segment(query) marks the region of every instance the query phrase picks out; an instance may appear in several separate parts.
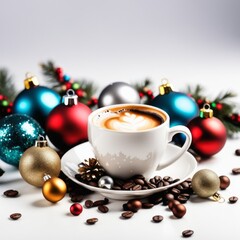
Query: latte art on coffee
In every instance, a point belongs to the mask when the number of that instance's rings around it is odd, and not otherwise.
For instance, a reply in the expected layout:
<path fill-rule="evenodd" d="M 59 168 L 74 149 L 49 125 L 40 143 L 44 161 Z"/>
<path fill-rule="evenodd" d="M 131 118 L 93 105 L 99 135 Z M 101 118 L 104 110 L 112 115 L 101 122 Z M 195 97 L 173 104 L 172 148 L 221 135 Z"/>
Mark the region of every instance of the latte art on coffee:
<path fill-rule="evenodd" d="M 106 113 L 99 117 L 99 124 L 104 128 L 111 130 L 126 132 L 135 132 L 150 129 L 158 126 L 163 123 L 163 121 L 162 117 L 153 112 L 141 110 L 142 109 L 120 109 L 120 110 L 112 112 L 113 111 L 104 112 Z"/>
<path fill-rule="evenodd" d="M 149 116 L 145 116 L 142 114 L 131 112 L 124 112 L 120 114 L 118 114 L 120 115 L 109 119 L 105 121 L 105 127 L 109 129 L 121 131 L 135 131 L 144 130 L 155 127 L 159 125 L 159 122 L 154 119 L 149 118 Z"/>

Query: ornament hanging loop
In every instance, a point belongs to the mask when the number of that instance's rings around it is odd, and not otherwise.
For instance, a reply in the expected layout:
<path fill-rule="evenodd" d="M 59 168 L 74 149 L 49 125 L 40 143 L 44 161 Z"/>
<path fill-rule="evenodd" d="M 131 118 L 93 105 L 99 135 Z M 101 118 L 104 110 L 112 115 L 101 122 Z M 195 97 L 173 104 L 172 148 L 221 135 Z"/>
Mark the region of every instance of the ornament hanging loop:
<path fill-rule="evenodd" d="M 204 104 L 202 109 L 200 109 L 200 117 L 203 118 L 212 118 L 213 116 L 213 110 L 211 109 L 209 104 L 207 103 Z"/>
<path fill-rule="evenodd" d="M 28 89 L 38 86 L 39 84 L 37 77 L 33 74 L 29 72 L 28 71 L 25 75 L 26 79 L 25 77 L 24 83 L 25 89 Z"/>
<path fill-rule="evenodd" d="M 213 194 L 210 198 L 217 202 L 222 203 L 226 202 L 225 201 L 225 200 L 220 194 L 216 192 L 216 193 Z"/>
<path fill-rule="evenodd" d="M 168 79 L 164 78 L 161 80 L 162 83 L 159 88 L 159 93 L 160 95 L 164 95 L 169 93 L 172 92 L 172 89 L 168 81 Z"/>
<path fill-rule="evenodd" d="M 35 147 L 47 147 L 48 145 L 47 140 L 43 137 L 45 136 L 39 135 L 37 140 L 35 142 Z"/>
<path fill-rule="evenodd" d="M 68 89 L 66 93 L 67 94 L 63 96 L 63 101 L 64 105 L 68 106 L 77 105 L 78 101 L 78 96 L 76 95 L 74 90 L 72 89 Z"/>

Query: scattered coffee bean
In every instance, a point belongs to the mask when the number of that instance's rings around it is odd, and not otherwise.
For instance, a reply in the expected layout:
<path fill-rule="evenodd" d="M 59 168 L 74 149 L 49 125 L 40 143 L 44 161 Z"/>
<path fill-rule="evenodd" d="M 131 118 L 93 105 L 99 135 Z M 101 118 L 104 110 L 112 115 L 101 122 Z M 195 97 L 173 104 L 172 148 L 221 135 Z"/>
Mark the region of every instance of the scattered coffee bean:
<path fill-rule="evenodd" d="M 234 196 L 233 196 L 229 198 L 229 203 L 236 203 L 238 201 L 238 197 Z"/>
<path fill-rule="evenodd" d="M 163 216 L 159 215 L 156 215 L 152 217 L 152 221 L 156 223 L 158 223 L 162 221 L 163 220 Z"/>
<path fill-rule="evenodd" d="M 236 175 L 239 174 L 240 174 L 240 168 L 233 168 L 232 171 L 232 173 Z"/>
<path fill-rule="evenodd" d="M 182 236 L 186 238 L 189 237 L 191 237 L 193 235 L 194 231 L 192 230 L 185 230 L 182 232 Z"/>
<path fill-rule="evenodd" d="M 93 207 L 96 207 L 101 205 L 105 205 L 106 204 L 105 200 L 97 200 L 93 202 Z"/>
<path fill-rule="evenodd" d="M 168 204 L 169 209 L 170 209 L 171 211 L 174 206 L 175 205 L 180 204 L 181 203 L 177 200 L 173 199 L 174 200 L 170 200 Z"/>
<path fill-rule="evenodd" d="M 170 201 L 174 199 L 174 195 L 170 193 L 166 193 L 163 197 L 163 205 L 168 205 L 169 201 Z"/>
<path fill-rule="evenodd" d="M 129 210 L 128 207 L 127 203 L 124 203 L 122 206 L 122 207 L 124 211 L 128 211 Z"/>
<path fill-rule="evenodd" d="M 10 215 L 10 218 L 13 220 L 19 220 L 17 219 L 21 218 L 22 214 L 21 216 L 21 213 L 14 213 Z"/>
<path fill-rule="evenodd" d="M 109 208 L 105 205 L 100 205 L 99 207 L 98 205 L 98 210 L 103 213 L 107 213 L 109 210 Z"/>
<path fill-rule="evenodd" d="M 149 209 L 153 207 L 155 205 L 152 203 L 145 202 L 147 203 L 142 203 L 142 208 L 145 209 Z"/>
<path fill-rule="evenodd" d="M 189 198 L 183 194 L 179 194 L 181 195 L 177 196 L 177 200 L 181 203 L 182 203 L 182 204 L 187 202 Z"/>
<path fill-rule="evenodd" d="M 174 205 L 172 209 L 173 215 L 178 218 L 182 218 L 186 213 L 186 208 L 183 204 L 179 203 L 181 204 Z"/>
<path fill-rule="evenodd" d="M 126 211 L 121 214 L 122 218 L 128 219 L 132 217 L 134 214 L 132 211 Z"/>
<path fill-rule="evenodd" d="M 156 193 L 150 196 L 149 198 L 149 202 L 155 205 L 156 205 L 162 202 L 163 201 L 163 197 L 161 191 L 160 193 Z"/>
<path fill-rule="evenodd" d="M 140 209 L 142 208 L 142 202 L 140 200 L 134 199 L 132 200 L 130 200 L 127 202 L 127 206 L 128 210 L 133 211 L 131 212 L 136 212 Z"/>
<path fill-rule="evenodd" d="M 90 208 L 93 207 L 93 201 L 91 200 L 86 200 L 85 202 L 85 206 L 86 208 Z"/>
<path fill-rule="evenodd" d="M 230 184 L 230 179 L 226 176 L 223 175 L 219 177 L 220 181 L 220 188 L 221 190 L 225 190 Z"/>
<path fill-rule="evenodd" d="M 12 198 L 17 197 L 18 197 L 19 193 L 17 190 L 15 190 L 9 189 L 11 190 L 6 190 L 4 193 L 5 196 L 8 197 Z"/>
<path fill-rule="evenodd" d="M 238 156 L 240 156 L 240 149 L 236 149 L 235 151 L 235 155 Z"/>
<path fill-rule="evenodd" d="M 91 225 L 95 224 L 98 220 L 98 218 L 90 218 L 86 220 L 86 223 L 90 225 Z"/>
<path fill-rule="evenodd" d="M 83 195 L 74 195 L 71 197 L 71 201 L 74 202 L 81 202 L 83 199 Z"/>

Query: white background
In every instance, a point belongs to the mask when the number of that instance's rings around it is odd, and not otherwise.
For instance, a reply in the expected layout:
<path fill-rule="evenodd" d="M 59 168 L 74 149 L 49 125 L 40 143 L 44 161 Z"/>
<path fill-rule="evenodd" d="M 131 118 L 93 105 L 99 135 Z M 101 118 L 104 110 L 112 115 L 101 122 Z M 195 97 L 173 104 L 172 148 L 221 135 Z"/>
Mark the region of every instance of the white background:
<path fill-rule="evenodd" d="M 165 77 L 169 79 L 175 90 L 183 90 L 187 84 L 202 84 L 207 91 L 217 93 L 222 90 L 236 90 L 240 76 L 240 29 L 239 25 L 240 19 L 240 2 L 236 0 L 171 0 L 167 1 L 159 0 L 92 0 L 86 1 L 78 0 L 44 0 L 38 1 L 20 0 L 0 0 L 0 67 L 6 67 L 15 80 L 17 89 L 22 90 L 25 73 L 29 71 L 37 75 L 41 84 L 45 84 L 40 68 L 39 63 L 51 60 L 64 69 L 65 73 L 76 79 L 84 78 L 94 82 L 99 91 L 110 82 L 119 81 L 125 81 L 133 83 L 149 78 L 154 82 L 155 86 L 153 87 L 156 92 L 161 79 Z"/>
<path fill-rule="evenodd" d="M 206 94 L 212 97 L 222 91 L 232 90 L 240 95 L 239 81 L 240 77 L 240 1 L 236 0 L 144 0 L 125 0 L 117 1 L 103 0 L 73 1 L 53 0 L 29 1 L 0 0 L 0 67 L 6 67 L 14 78 L 17 89 L 22 90 L 26 71 L 35 72 L 44 86 L 44 80 L 38 63 L 51 60 L 63 68 L 66 73 L 77 79 L 82 78 L 94 81 L 100 91 L 107 83 L 118 81 L 137 82 L 149 77 L 154 83 L 156 92 L 161 79 L 166 76 L 176 89 L 184 89 L 189 84 L 202 84 L 206 90 Z M 240 166 L 239 157 L 234 155 L 235 149 L 240 147 L 239 138 L 228 140 L 222 151 L 207 161 L 199 164 L 199 168 L 210 168 L 220 175 L 228 175 L 231 179 L 231 186 L 225 191 L 221 192 L 227 202 L 220 204 L 206 200 L 190 201 L 187 205 L 188 214 L 182 219 L 173 219 L 170 212 L 159 206 L 147 211 L 142 211 L 129 221 L 119 221 L 122 202 L 112 202 L 109 206 L 112 211 L 107 215 L 100 215 L 95 209 L 84 211 L 80 217 L 74 217 L 69 214 L 70 201 L 68 197 L 55 205 L 48 204 L 41 195 L 41 190 L 30 186 L 22 180 L 18 172 L 10 169 L 0 180 L 0 193 L 11 188 L 20 190 L 21 196 L 16 199 L 7 199 L 0 195 L 0 213 L 1 239 L 119 239 L 181 239 L 181 231 L 189 228 L 195 231 L 191 239 L 239 239 L 239 201 L 234 205 L 229 204 L 227 198 L 233 195 L 239 196 L 240 177 L 231 175 L 231 168 Z M 85 218 L 96 216 L 101 220 L 94 227 L 84 225 Z M 164 215 L 164 222 L 154 225 L 150 220 L 154 214 Z M 12 221 L 7 218 L 12 212 L 20 212 L 24 215 L 17 221 Z M 102 197 L 94 194 L 91 198 L 95 200 Z M 1 163 L 4 168 L 9 169 Z"/>

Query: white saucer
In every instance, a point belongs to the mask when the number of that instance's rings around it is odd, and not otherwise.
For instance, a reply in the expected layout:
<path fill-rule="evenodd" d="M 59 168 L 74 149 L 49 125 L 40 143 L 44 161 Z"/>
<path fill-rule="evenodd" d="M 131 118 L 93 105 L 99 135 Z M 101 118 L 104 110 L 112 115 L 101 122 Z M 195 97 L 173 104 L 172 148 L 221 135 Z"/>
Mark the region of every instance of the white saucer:
<path fill-rule="evenodd" d="M 126 190 L 112 190 L 96 187 L 91 186 L 86 184 L 79 181 L 75 178 L 75 174 L 78 173 L 78 164 L 85 160 L 90 158 L 95 157 L 91 146 L 89 142 L 84 143 L 76 146 L 68 151 L 62 156 L 61 163 L 61 168 L 64 174 L 68 177 L 73 181 L 89 190 L 99 193 L 105 197 L 112 199 L 121 200 L 126 200 L 134 198 L 142 198 L 167 189 L 182 182 L 191 176 L 197 167 L 197 163 L 194 157 L 188 152 L 187 152 L 174 163 L 171 165 L 163 169 L 154 172 L 153 177 L 157 175 L 162 177 L 166 176 L 170 176 L 175 179 L 181 179 L 177 182 L 163 187 L 152 189 L 132 191 Z M 179 151 L 180 148 L 172 144 L 168 144 L 166 153 L 167 159 L 172 155 L 176 154 L 176 151 Z"/>

